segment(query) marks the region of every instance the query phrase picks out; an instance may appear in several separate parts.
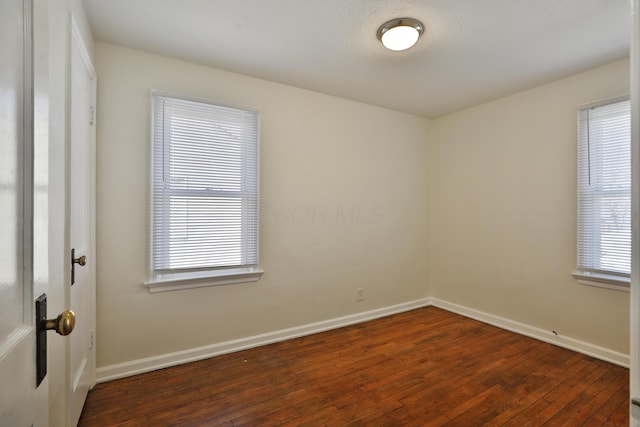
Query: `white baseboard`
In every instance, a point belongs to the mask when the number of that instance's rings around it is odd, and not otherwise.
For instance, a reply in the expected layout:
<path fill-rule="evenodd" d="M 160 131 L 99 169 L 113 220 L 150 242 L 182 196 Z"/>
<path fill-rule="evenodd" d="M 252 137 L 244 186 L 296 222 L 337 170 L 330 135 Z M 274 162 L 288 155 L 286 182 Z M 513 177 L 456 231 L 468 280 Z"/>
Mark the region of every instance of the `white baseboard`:
<path fill-rule="evenodd" d="M 97 368 L 97 382 L 99 383 L 195 361 L 287 340 L 343 327 L 423 307 L 430 305 L 430 298 L 425 298 L 418 300 L 364 312 L 282 330 L 186 350 Z"/>
<path fill-rule="evenodd" d="M 627 368 L 630 366 L 630 358 L 628 354 L 619 353 L 609 349 L 568 337 L 555 335 L 553 332 L 501 317 L 456 304 L 430 297 L 431 305 L 507 330 L 571 350 L 602 360 Z"/>
<path fill-rule="evenodd" d="M 244 338 L 147 358 L 101 367 L 96 370 L 98 383 L 126 377 L 234 352 L 339 328 L 431 305 L 470 318 L 507 330 L 603 360 L 621 366 L 628 368 L 630 363 L 629 355 L 620 353 L 595 345 L 565 336 L 558 336 L 549 331 L 435 298 L 426 298 L 418 300 L 346 316 Z"/>

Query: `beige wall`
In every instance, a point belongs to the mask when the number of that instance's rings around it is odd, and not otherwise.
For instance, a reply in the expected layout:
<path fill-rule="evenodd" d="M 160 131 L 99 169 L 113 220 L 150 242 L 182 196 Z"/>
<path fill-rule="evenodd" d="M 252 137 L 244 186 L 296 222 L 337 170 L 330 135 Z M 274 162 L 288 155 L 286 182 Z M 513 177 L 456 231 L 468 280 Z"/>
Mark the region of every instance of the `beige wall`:
<path fill-rule="evenodd" d="M 629 62 L 622 61 L 437 119 L 433 123 L 430 141 L 431 237 L 431 296 L 548 330 L 623 353 L 629 352 L 629 293 L 580 285 L 570 276 L 576 265 L 576 128 L 576 112 L 579 105 L 629 93 Z"/>
<path fill-rule="evenodd" d="M 428 214 L 426 120 L 413 116 L 102 43 L 96 43 L 96 66 L 98 75 L 97 168 L 97 265 L 98 367 L 226 341 L 423 298 L 428 295 Z M 141 284 L 147 279 L 149 212 L 148 206 L 150 125 L 150 90 L 154 88 L 228 103 L 258 107 L 261 111 L 261 264 L 266 272 L 259 282 L 150 294 Z M 364 288 L 366 301 L 356 302 L 356 288 Z"/>
<path fill-rule="evenodd" d="M 437 119 L 429 120 L 99 42 L 95 47 L 98 78 L 98 187 L 97 191 L 98 287 L 98 367 L 214 344 L 431 296 L 623 353 L 628 353 L 629 299 L 628 293 L 579 285 L 572 279 L 576 254 L 576 112 L 579 105 L 628 93 L 628 61 L 622 61 Z M 266 272 L 260 282 L 151 294 L 141 285 L 148 275 L 149 95 L 152 88 L 258 108 L 262 110 L 261 173 L 261 263 Z M 356 288 L 365 288 L 365 302 L 356 302 Z"/>

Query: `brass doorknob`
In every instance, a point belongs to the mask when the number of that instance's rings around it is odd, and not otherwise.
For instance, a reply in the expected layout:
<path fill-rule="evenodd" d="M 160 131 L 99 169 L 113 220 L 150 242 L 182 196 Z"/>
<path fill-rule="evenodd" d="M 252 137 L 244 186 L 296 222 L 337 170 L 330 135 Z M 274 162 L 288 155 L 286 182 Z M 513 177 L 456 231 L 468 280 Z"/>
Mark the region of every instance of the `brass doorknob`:
<path fill-rule="evenodd" d="M 59 315 L 56 319 L 43 319 L 43 329 L 48 330 L 54 330 L 60 335 L 64 336 L 68 335 L 73 331 L 75 324 L 75 313 L 71 310 L 66 310 Z"/>
<path fill-rule="evenodd" d="M 85 266 L 86 264 L 86 257 L 87 256 L 83 255 L 78 258 L 74 258 L 73 261 L 74 264 L 78 264 L 81 266 Z"/>

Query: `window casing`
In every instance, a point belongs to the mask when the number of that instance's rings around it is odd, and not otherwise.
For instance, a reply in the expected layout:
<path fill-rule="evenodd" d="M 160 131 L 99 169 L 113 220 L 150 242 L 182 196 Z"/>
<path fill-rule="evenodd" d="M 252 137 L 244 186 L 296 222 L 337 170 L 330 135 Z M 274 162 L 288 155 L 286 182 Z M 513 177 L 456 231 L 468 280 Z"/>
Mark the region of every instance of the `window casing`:
<path fill-rule="evenodd" d="M 144 283 L 152 291 L 177 289 L 257 280 L 262 272 L 258 267 L 258 226 L 259 120 L 257 111 L 235 108 L 182 98 L 154 91 L 153 95 L 151 219 L 151 281 Z"/>
<path fill-rule="evenodd" d="M 631 266 L 631 145 L 630 102 L 626 99 L 579 110 L 578 149 L 578 247 L 577 271 L 573 274 L 580 283 L 617 288 L 628 288 Z"/>

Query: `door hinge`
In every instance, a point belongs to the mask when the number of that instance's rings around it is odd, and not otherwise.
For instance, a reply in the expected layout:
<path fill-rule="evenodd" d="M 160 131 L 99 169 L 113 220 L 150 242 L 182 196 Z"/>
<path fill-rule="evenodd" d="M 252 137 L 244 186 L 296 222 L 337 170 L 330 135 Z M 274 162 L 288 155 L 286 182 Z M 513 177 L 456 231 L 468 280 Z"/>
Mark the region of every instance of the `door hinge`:
<path fill-rule="evenodd" d="M 95 108 L 94 106 L 90 106 L 90 119 L 89 123 L 92 127 L 94 125 L 95 119 Z"/>
<path fill-rule="evenodd" d="M 93 350 L 94 346 L 95 338 L 95 331 L 91 330 L 90 332 L 89 330 L 89 350 Z"/>

